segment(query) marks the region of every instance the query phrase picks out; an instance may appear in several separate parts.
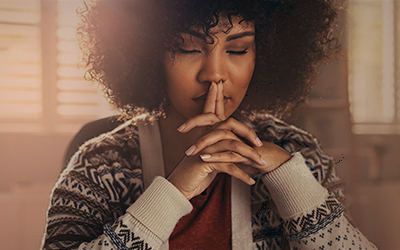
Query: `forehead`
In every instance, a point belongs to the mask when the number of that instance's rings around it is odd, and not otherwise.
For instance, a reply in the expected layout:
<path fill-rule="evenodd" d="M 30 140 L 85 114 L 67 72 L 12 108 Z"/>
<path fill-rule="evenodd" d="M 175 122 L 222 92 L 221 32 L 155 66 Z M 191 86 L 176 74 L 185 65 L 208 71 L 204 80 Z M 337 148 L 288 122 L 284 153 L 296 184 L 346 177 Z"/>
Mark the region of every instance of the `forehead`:
<path fill-rule="evenodd" d="M 220 16 L 219 19 L 218 23 L 219 24 L 214 27 L 213 27 L 208 31 L 208 35 L 213 36 L 215 36 L 223 34 L 227 35 L 248 31 L 253 31 L 254 33 L 255 27 L 253 22 L 243 20 L 243 18 L 236 16 L 231 16 L 230 19 L 228 17 L 224 16 Z M 192 35 L 195 34 L 204 34 L 204 32 L 202 28 L 198 27 L 192 27 L 188 32 L 184 32 Z"/>
<path fill-rule="evenodd" d="M 231 33 L 235 33 L 243 31 L 249 31 L 253 30 L 254 32 L 254 23 L 252 22 L 247 21 L 243 20 L 243 18 L 236 16 L 231 16 L 230 20 L 229 18 L 225 16 L 221 16 L 219 22 L 217 26 L 210 29 L 210 34 L 214 34 L 223 32 L 227 34 Z"/>

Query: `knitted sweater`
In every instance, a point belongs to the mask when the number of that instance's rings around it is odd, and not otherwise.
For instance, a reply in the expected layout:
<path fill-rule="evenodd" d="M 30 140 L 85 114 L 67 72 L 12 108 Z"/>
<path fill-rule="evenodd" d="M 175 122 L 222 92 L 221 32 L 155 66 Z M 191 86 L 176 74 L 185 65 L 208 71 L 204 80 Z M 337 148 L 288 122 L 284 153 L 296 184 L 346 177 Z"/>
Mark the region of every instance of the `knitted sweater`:
<path fill-rule="evenodd" d="M 74 156 L 54 187 L 47 216 L 46 230 L 43 239 L 43 249 L 159 249 L 164 247 L 178 220 L 191 211 L 192 207 L 190 203 L 172 184 L 162 177 L 157 177 L 145 191 L 143 185 L 140 145 L 137 126 L 132 123 L 127 123 L 117 129 L 86 142 Z M 251 176 L 257 181 L 251 188 L 251 222 L 253 249 L 377 249 L 349 221 L 343 205 L 344 199 L 342 182 L 336 175 L 332 159 L 322 150 L 318 141 L 310 134 L 271 116 L 262 116 L 247 124 L 253 128 L 262 140 L 277 144 L 293 155 L 292 159 L 273 171 L 264 175 Z"/>

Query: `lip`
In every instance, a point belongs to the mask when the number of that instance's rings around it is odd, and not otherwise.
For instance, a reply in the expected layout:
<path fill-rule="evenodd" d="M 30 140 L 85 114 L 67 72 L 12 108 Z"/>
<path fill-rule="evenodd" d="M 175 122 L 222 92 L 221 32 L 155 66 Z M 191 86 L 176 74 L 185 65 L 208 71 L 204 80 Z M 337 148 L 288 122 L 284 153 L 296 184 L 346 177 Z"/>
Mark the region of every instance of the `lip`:
<path fill-rule="evenodd" d="M 206 100 L 207 94 L 209 93 L 206 93 L 197 97 L 193 98 L 192 99 L 196 101 L 201 100 Z"/>
<path fill-rule="evenodd" d="M 207 97 L 207 94 L 209 93 L 206 93 L 202 95 L 191 99 L 194 100 L 196 102 L 204 103 Z M 231 100 L 231 98 L 224 96 L 224 104 L 226 104 L 227 103 L 230 98 Z"/>

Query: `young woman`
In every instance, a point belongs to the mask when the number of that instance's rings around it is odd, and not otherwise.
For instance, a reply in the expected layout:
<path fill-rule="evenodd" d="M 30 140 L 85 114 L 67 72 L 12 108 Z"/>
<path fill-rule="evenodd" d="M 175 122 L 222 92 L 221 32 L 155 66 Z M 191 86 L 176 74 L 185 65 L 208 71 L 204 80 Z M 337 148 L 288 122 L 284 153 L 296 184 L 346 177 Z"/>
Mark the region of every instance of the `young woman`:
<path fill-rule="evenodd" d="M 343 198 L 341 181 L 335 174 L 332 159 L 323 152 L 318 142 L 308 133 L 285 123 L 271 115 L 282 116 L 304 100 L 309 88 L 307 84 L 315 63 L 335 48 L 331 27 L 337 13 L 331 0 L 300 1 L 270 1 L 130 0 L 101 0 L 88 3 L 82 15 L 83 23 L 79 30 L 82 47 L 86 53 L 88 74 L 103 85 L 113 103 L 131 117 L 124 124 L 112 131 L 86 142 L 72 158 L 53 190 L 43 244 L 44 249 L 325 249 L 371 249 L 375 248 L 349 221 L 342 205 Z"/>

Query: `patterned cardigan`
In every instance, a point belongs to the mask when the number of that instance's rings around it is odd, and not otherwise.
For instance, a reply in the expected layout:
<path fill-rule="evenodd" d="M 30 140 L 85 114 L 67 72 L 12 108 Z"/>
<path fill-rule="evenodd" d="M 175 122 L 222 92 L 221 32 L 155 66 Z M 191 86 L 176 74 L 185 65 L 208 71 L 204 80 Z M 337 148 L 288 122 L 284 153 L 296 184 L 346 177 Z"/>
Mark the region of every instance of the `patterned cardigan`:
<path fill-rule="evenodd" d="M 140 141 L 137 127 L 132 122 L 121 126 L 117 129 L 86 142 L 72 158 L 67 168 L 61 175 L 53 190 L 47 217 L 46 229 L 42 245 L 42 249 L 159 249 L 168 238 L 176 222 L 184 215 L 190 212 L 191 208 L 187 201 L 168 181 L 159 177 L 144 191 L 141 166 Z M 349 221 L 344 206 L 343 183 L 336 175 L 332 158 L 325 153 L 316 139 L 308 133 L 271 116 L 259 116 L 255 120 L 245 122 L 254 129 L 262 140 L 277 144 L 292 154 L 301 153 L 300 164 L 294 164 L 292 160 L 266 175 L 253 176 L 257 183 L 251 187 L 251 207 L 252 213 L 253 249 L 377 249 Z M 178 210 L 180 213 L 157 218 L 168 206 L 175 206 L 166 212 Z M 154 210 L 152 215 L 148 215 L 148 210 Z M 306 184 L 314 182 L 318 184 Z"/>

